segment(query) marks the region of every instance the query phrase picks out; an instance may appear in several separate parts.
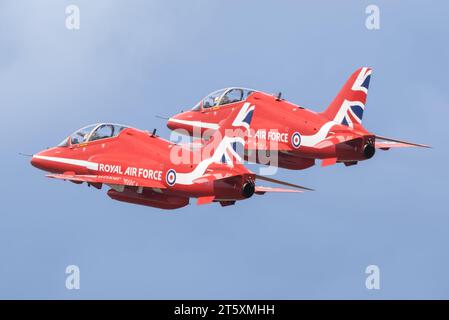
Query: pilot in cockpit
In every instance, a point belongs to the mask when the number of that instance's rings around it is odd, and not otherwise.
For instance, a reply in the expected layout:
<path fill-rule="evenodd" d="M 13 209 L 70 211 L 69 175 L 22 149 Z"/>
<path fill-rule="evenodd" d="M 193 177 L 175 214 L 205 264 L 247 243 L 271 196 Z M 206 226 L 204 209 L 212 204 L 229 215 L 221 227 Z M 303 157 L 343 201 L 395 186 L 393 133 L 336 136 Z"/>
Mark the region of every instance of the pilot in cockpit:
<path fill-rule="evenodd" d="M 220 103 L 222 105 L 227 104 L 231 102 L 228 96 L 226 95 L 224 95 L 221 100 Z"/>

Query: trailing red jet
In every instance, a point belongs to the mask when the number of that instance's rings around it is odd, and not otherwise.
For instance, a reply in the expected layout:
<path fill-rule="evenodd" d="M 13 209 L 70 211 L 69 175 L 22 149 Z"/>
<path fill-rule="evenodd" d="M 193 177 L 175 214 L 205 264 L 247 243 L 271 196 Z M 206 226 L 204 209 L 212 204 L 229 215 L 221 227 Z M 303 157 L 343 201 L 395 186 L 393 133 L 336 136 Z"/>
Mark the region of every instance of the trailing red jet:
<path fill-rule="evenodd" d="M 389 138 L 377 135 L 366 130 L 362 125 L 362 119 L 365 108 L 369 84 L 372 72 L 371 68 L 363 67 L 354 72 L 338 94 L 325 111 L 318 113 L 289 102 L 281 98 L 281 94 L 273 95 L 250 89 L 233 87 L 214 92 L 202 99 L 193 109 L 176 115 L 168 120 L 167 125 L 172 130 L 182 129 L 187 135 L 201 136 L 207 131 L 212 131 L 218 129 L 218 123 L 229 116 L 236 109 L 244 109 L 249 124 L 250 136 L 245 146 L 245 156 L 248 160 L 251 156 L 255 162 L 266 163 L 268 156 L 275 151 L 277 158 L 275 164 L 270 158 L 268 164 L 289 169 L 304 169 L 314 165 L 316 159 L 322 159 L 322 166 L 331 165 L 340 162 L 346 165 L 353 165 L 362 160 L 370 159 L 375 153 L 376 149 L 386 150 L 393 148 L 416 146 L 417 147 L 427 147 L 429 146 Z"/>
<path fill-rule="evenodd" d="M 242 200 L 250 197 L 254 194 L 263 194 L 267 192 L 299 192 L 310 189 L 255 174 L 244 167 L 241 163 L 242 159 L 236 152 L 236 144 L 245 144 L 243 134 L 246 129 L 247 124 L 241 116 L 241 111 L 236 109 L 229 118 L 221 122 L 218 129 L 207 143 L 201 144 L 178 145 L 156 136 L 155 132 L 151 133 L 122 125 L 104 123 L 85 127 L 72 134 L 56 147 L 50 148 L 33 155 L 31 163 L 34 167 L 50 172 L 47 177 L 66 180 L 76 183 L 84 183 L 100 189 L 103 184 L 112 188 L 106 193 L 114 200 L 167 209 L 179 208 L 187 205 L 191 197 L 198 198 L 198 205 L 217 201 L 223 206 L 234 204 L 238 200 Z M 257 179 L 289 186 L 296 189 L 273 188 L 254 185 Z"/>

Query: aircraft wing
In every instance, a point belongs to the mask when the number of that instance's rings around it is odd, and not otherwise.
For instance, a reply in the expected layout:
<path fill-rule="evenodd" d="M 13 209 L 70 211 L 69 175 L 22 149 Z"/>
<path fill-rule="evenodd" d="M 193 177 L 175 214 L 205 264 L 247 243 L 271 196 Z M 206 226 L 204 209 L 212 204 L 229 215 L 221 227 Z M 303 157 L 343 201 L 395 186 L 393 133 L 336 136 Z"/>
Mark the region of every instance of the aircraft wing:
<path fill-rule="evenodd" d="M 93 184 L 123 185 L 124 186 L 146 187 L 151 188 L 165 189 L 166 187 L 162 182 L 153 180 L 138 178 L 128 178 L 115 176 L 97 175 L 79 175 L 67 173 L 62 174 L 47 174 L 46 176 L 50 178 L 60 179 L 80 183 L 85 182 Z"/>

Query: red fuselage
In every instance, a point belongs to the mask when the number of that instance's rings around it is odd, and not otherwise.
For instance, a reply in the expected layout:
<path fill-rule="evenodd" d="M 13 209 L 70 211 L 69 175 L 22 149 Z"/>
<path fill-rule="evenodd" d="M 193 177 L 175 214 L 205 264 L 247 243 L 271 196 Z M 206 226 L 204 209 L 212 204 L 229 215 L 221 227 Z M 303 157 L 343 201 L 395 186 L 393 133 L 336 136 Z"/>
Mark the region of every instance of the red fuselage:
<path fill-rule="evenodd" d="M 290 169 L 304 169 L 314 165 L 316 159 L 327 159 L 332 158 L 336 161 L 349 163 L 370 158 L 374 152 L 374 137 L 360 126 L 350 127 L 332 121 L 322 115 L 271 95 L 262 92 L 254 91 L 244 100 L 232 103 L 206 108 L 200 104 L 193 110 L 181 113 L 169 119 L 167 125 L 172 130 L 183 129 L 187 134 L 192 135 L 215 129 L 219 122 L 226 118 L 234 108 L 240 108 L 247 103 L 255 107 L 250 126 L 253 134 L 257 139 L 257 143 L 245 146 L 247 155 L 257 151 L 270 152 L 277 152 L 278 160 L 277 166 Z M 337 144 L 332 140 L 327 140 L 332 136 L 334 140 L 340 137 L 350 136 L 349 142 Z M 258 155 L 257 162 L 261 163 Z"/>
<path fill-rule="evenodd" d="M 209 173 L 235 173 L 239 168 L 230 168 L 224 164 L 216 163 L 208 165 L 206 169 L 198 171 L 195 164 L 189 163 L 174 163 L 172 148 L 181 148 L 180 146 L 140 130 L 127 127 L 122 129 L 116 136 L 106 137 L 74 144 L 75 138 L 69 138 L 64 145 L 47 149 L 34 155 L 31 161 L 31 165 L 48 172 L 76 178 L 67 180 L 77 183 L 76 177 L 80 176 L 92 186 L 99 188 L 105 183 L 111 187 L 107 195 L 116 200 L 168 209 L 178 208 L 187 205 L 190 197 L 214 197 L 214 201 L 231 201 L 243 199 L 251 195 L 242 191 L 246 182 L 255 180 L 253 176 L 246 171 L 242 171 L 240 175 L 235 175 L 229 178 L 216 181 L 211 180 L 195 181 L 197 177 Z M 196 151 L 182 147 L 183 153 L 192 159 Z M 94 129 L 90 136 L 92 137 L 98 129 Z"/>

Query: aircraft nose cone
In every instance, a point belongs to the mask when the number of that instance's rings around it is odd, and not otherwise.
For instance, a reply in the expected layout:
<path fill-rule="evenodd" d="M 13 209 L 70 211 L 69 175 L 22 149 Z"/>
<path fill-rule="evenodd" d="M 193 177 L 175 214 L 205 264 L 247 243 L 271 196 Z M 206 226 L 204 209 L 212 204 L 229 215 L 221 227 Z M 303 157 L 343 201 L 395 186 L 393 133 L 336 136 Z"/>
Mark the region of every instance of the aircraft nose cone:
<path fill-rule="evenodd" d="M 51 165 L 47 159 L 45 159 L 45 151 L 43 151 L 33 155 L 30 161 L 30 164 L 35 167 L 42 170 L 47 171 L 51 171 Z"/>
<path fill-rule="evenodd" d="M 36 155 L 33 155 L 30 161 L 30 164 L 35 167 L 40 169 L 42 167 L 42 163 L 40 162 L 42 162 L 38 157 L 37 158 L 38 154 L 34 154 Z"/>
<path fill-rule="evenodd" d="M 189 133 L 192 133 L 193 128 L 197 125 L 198 125 L 198 122 L 201 122 L 201 115 L 195 114 L 190 111 L 186 111 L 175 115 L 168 119 L 167 123 L 167 127 L 172 130 L 185 130 Z"/>
<path fill-rule="evenodd" d="M 167 127 L 172 130 L 174 130 L 178 129 L 178 125 L 177 120 L 178 122 L 179 115 L 175 115 L 168 119 L 167 123 Z"/>

